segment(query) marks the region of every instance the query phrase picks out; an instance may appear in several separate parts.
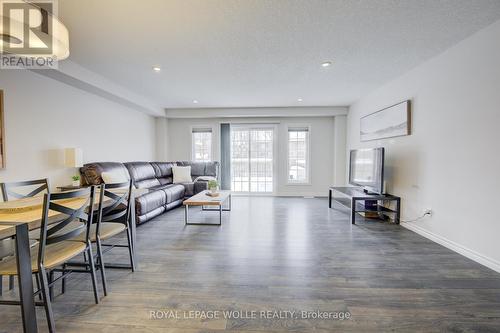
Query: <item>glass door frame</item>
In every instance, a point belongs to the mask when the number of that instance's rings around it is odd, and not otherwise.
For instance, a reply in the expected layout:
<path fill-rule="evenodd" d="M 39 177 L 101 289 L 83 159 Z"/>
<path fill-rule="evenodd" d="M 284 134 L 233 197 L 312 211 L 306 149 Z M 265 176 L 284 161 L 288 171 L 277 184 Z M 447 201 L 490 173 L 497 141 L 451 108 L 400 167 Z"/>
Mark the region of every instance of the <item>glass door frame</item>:
<path fill-rule="evenodd" d="M 265 122 L 259 123 L 245 123 L 236 122 L 231 124 L 230 122 L 231 134 L 234 128 L 239 128 L 244 129 L 249 131 L 254 130 L 266 130 L 271 129 L 273 133 L 273 141 L 272 145 L 273 149 L 272 174 L 273 179 L 272 182 L 272 192 L 260 192 L 250 191 L 250 185 L 249 186 L 249 191 L 235 191 L 231 190 L 234 194 L 239 195 L 271 196 L 275 195 L 277 190 L 278 174 L 278 165 L 277 161 L 278 157 L 278 123 L 269 123 Z M 233 167 L 231 163 L 231 185 L 232 187 L 233 171 Z M 249 167 L 249 184 L 250 184 L 251 172 Z M 251 154 L 251 150 L 249 148 L 249 154 Z M 232 141 L 230 146 L 232 150 L 232 148 Z M 250 161 L 250 155 L 249 157 L 249 163 Z M 232 157 L 232 151 L 231 152 Z"/>

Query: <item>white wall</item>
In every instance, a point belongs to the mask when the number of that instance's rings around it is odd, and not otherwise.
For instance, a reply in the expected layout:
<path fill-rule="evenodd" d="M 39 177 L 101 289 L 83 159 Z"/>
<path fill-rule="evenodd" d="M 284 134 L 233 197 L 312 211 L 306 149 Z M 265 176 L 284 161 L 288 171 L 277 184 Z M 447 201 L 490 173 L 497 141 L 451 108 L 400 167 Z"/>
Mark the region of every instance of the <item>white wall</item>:
<path fill-rule="evenodd" d="M 410 220 L 420 216 L 425 208 L 433 208 L 434 215 L 414 223 L 404 225 L 500 272 L 500 224 L 496 208 L 499 204 L 500 176 L 499 132 L 500 116 L 500 20 L 494 24 L 460 43 L 440 55 L 381 88 L 352 105 L 348 114 L 348 148 L 386 146 L 387 164 L 392 176 L 389 186 L 389 191 L 402 197 L 403 219 Z M 413 134 L 409 136 L 366 143 L 359 142 L 359 117 L 406 99 L 413 99 Z"/>
<path fill-rule="evenodd" d="M 169 137 L 168 136 L 168 119 L 164 117 L 155 117 L 156 127 L 156 150 L 155 159 L 159 161 L 164 161 L 168 160 Z"/>
<path fill-rule="evenodd" d="M 345 186 L 346 182 L 346 156 L 347 124 L 347 116 L 336 116 L 334 122 L 334 128 L 333 151 L 334 164 L 333 175 L 333 185 L 338 186 Z"/>
<path fill-rule="evenodd" d="M 214 159 L 219 161 L 220 155 L 220 123 L 226 122 L 233 123 L 276 123 L 278 141 L 276 166 L 277 170 L 277 176 L 276 195 L 305 195 L 323 196 L 327 195 L 329 186 L 334 178 L 334 137 L 334 117 L 267 117 L 265 118 L 212 118 L 190 119 L 168 119 L 168 159 L 173 161 L 178 160 L 191 160 L 191 130 L 192 126 L 207 125 L 213 127 Z M 310 136 L 311 154 L 310 158 L 311 172 L 311 180 L 310 185 L 287 185 L 287 126 L 294 124 L 309 124 L 311 129 Z M 344 166 L 346 159 L 342 158 L 338 162 Z"/>
<path fill-rule="evenodd" d="M 0 89 L 4 90 L 4 101 L 7 169 L 0 170 L 0 182 L 50 177 L 52 187 L 71 183 L 70 175 L 76 174 L 76 170 L 69 170 L 64 167 L 64 158 L 63 149 L 67 147 L 79 147 L 83 149 L 84 162 L 99 161 L 116 161 L 153 160 L 155 151 L 155 122 L 153 117 L 32 72 L 23 70 L 1 70 L 0 75 Z"/>

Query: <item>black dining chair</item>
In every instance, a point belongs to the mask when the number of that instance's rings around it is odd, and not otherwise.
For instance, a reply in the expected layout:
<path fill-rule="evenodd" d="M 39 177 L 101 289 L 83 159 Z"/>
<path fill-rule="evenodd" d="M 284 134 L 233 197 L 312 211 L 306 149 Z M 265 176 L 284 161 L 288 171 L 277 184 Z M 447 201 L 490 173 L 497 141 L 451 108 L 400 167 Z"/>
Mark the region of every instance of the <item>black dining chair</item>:
<path fill-rule="evenodd" d="M 22 199 L 36 196 L 37 195 L 49 192 L 49 183 L 47 178 L 41 179 L 25 181 L 2 183 L 0 183 L 0 189 L 2 193 L 2 200 L 5 202 L 15 199 Z M 15 251 L 14 243 L 13 239 L 0 240 L 0 260 L 13 255 Z M 14 276 L 9 276 L 9 290 L 14 289 Z M 2 294 L 2 285 L 3 277 L 0 275 L 0 297 Z"/>
<path fill-rule="evenodd" d="M 107 285 L 105 273 L 105 267 L 112 268 L 123 268 L 135 271 L 135 254 L 132 234 L 130 228 L 131 221 L 130 217 L 133 212 L 131 212 L 132 188 L 132 180 L 123 183 L 103 184 L 100 185 L 99 204 L 98 209 L 94 217 L 94 222 L 91 227 L 90 236 L 90 242 L 96 244 L 96 252 L 95 257 L 98 269 L 100 270 L 103 287 L 104 295 L 107 296 Z M 122 264 L 104 263 L 103 253 L 107 252 L 116 247 L 128 248 L 130 264 Z M 127 244 L 103 244 L 102 241 L 106 241 L 126 231 L 127 240 Z M 87 263 L 69 262 L 63 268 L 67 269 L 72 266 L 78 266 L 87 265 Z M 75 239 L 82 242 L 84 235 L 80 235 Z M 62 287 L 63 294 L 65 290 L 65 279 L 63 279 Z"/>
<path fill-rule="evenodd" d="M 42 301 L 35 304 L 44 306 L 48 323 L 49 332 L 55 332 L 55 324 L 52 309 L 49 288 L 60 279 L 66 277 L 64 275 L 49 283 L 47 273 L 53 271 L 63 272 L 60 268 L 63 264 L 79 255 L 85 253 L 89 259 L 89 265 L 79 270 L 66 271 L 65 274 L 76 272 L 90 273 L 94 292 L 95 304 L 99 304 L 96 275 L 91 244 L 89 240 L 92 223 L 95 187 L 91 187 L 77 191 L 52 194 L 48 193 L 44 195 L 41 225 L 40 230 L 39 243 L 32 250 L 32 273 L 38 276 L 41 286 L 35 293 L 35 296 L 41 293 Z M 16 258 L 13 256 L 0 262 L 0 274 L 14 276 L 18 274 Z M 20 301 L 12 301 L 0 300 L 0 304 L 13 305 L 20 305 Z M 73 239 L 84 232 L 86 241 L 77 241 Z M 68 229 L 69 225 L 77 219 L 79 224 Z"/>
<path fill-rule="evenodd" d="M 13 199 L 22 199 L 26 198 L 33 197 L 45 191 L 48 193 L 49 191 L 49 183 L 47 178 L 43 179 L 24 181 L 4 183 L 0 183 L 0 187 L 2 191 L 2 197 L 5 202 L 9 201 Z M 19 192 L 22 188 L 27 189 L 28 193 Z"/>

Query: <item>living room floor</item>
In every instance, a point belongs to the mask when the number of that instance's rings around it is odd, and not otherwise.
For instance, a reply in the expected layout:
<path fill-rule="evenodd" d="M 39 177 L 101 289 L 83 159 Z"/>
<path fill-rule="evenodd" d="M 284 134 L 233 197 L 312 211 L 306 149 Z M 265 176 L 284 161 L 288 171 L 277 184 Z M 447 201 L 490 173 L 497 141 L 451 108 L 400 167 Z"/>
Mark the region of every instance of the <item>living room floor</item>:
<path fill-rule="evenodd" d="M 231 213 L 224 213 L 222 226 L 184 226 L 184 209 L 177 208 L 137 228 L 139 270 L 134 272 L 107 269 L 110 294 L 98 305 L 94 304 L 89 277 L 81 274 L 70 276 L 66 293 L 60 296 L 58 287 L 53 305 L 58 332 L 187 332 L 333 332 L 372 332 L 388 331 L 407 332 L 469 331 L 500 331 L 500 275 L 470 260 L 397 225 L 363 220 L 354 226 L 350 225 L 348 212 L 328 209 L 327 199 L 280 198 L 274 197 L 234 197 Z M 351 316 L 348 320 L 287 318 L 280 319 L 262 318 L 259 313 L 264 310 L 299 311 L 349 312 Z M 185 318 L 185 311 L 221 311 L 257 311 L 257 318 L 219 319 Z M 16 307 L 0 306 L 1 332 L 21 332 L 20 310 Z M 193 207 L 190 211 L 191 222 L 218 222 L 218 212 L 205 212 Z M 126 250 L 114 249 L 105 258 L 109 261 L 127 261 Z M 165 314 L 176 314 L 181 318 L 151 319 L 151 311 L 161 311 Z M 43 307 L 37 310 L 40 332 L 46 332 L 46 325 Z"/>

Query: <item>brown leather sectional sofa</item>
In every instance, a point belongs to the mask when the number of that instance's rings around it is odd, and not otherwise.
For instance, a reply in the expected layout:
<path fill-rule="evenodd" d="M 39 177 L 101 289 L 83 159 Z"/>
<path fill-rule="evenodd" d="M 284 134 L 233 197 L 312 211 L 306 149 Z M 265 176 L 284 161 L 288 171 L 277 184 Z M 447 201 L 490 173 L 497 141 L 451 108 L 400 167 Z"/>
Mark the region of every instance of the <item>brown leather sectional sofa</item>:
<path fill-rule="evenodd" d="M 138 224 L 145 222 L 169 210 L 181 205 L 184 199 L 202 191 L 207 189 L 207 181 L 201 180 L 194 181 L 201 176 L 209 176 L 218 178 L 219 172 L 219 162 L 197 162 L 179 161 L 177 162 L 130 162 L 126 163 L 110 162 L 100 162 L 85 164 L 80 170 L 83 185 L 97 185 L 103 182 L 101 176 L 102 172 L 123 172 L 129 175 L 132 180 L 135 187 L 141 189 L 148 189 L 148 192 L 135 198 L 136 208 L 136 220 Z M 187 166 L 191 166 L 191 172 L 192 182 L 186 183 L 173 184 L 172 165 Z"/>

